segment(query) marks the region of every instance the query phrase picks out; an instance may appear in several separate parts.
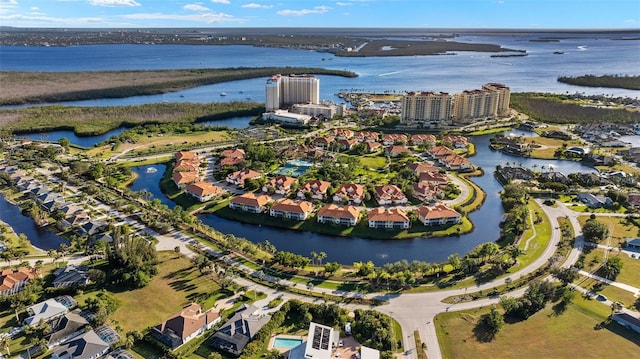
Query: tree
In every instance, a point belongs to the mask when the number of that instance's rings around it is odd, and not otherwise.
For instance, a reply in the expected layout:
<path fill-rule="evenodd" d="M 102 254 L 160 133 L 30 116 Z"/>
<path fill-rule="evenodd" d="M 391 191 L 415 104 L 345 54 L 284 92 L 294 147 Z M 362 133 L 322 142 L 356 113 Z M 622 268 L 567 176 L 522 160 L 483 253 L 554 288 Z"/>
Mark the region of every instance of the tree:
<path fill-rule="evenodd" d="M 565 286 L 572 282 L 579 277 L 577 272 L 571 268 L 557 268 L 552 271 L 552 275 L 562 282 L 563 285 Z"/>
<path fill-rule="evenodd" d="M 341 265 L 337 262 L 329 262 L 325 264 L 324 268 L 325 272 L 331 276 L 332 275 L 336 273 L 341 267 Z"/>
<path fill-rule="evenodd" d="M 497 333 L 504 325 L 504 317 L 500 313 L 495 305 L 492 305 L 489 313 L 485 314 L 481 317 L 481 323 L 485 325 L 489 330 L 493 334 Z"/>
<path fill-rule="evenodd" d="M 603 223 L 595 219 L 590 219 L 583 225 L 582 230 L 585 240 L 595 243 L 601 242 L 603 240 L 608 237 L 609 233 L 608 227 Z"/>
<path fill-rule="evenodd" d="M 458 270 L 461 266 L 462 262 L 460 255 L 458 253 L 454 253 L 448 256 L 448 263 L 452 266 L 454 270 Z"/>
<path fill-rule="evenodd" d="M 612 314 L 613 314 L 622 310 L 623 308 L 623 307 L 622 303 L 615 301 L 611 304 L 611 310 Z"/>
<path fill-rule="evenodd" d="M 10 336 L 2 336 L 2 338 L 0 338 L 0 347 L 1 347 L 7 352 L 7 356 L 9 357 L 11 356 L 10 352 L 10 348 L 11 340 L 9 337 Z"/>
<path fill-rule="evenodd" d="M 623 263 L 620 257 L 611 257 L 601 266 L 600 271 L 604 277 L 611 280 L 615 280 L 619 274 L 623 266 Z"/>

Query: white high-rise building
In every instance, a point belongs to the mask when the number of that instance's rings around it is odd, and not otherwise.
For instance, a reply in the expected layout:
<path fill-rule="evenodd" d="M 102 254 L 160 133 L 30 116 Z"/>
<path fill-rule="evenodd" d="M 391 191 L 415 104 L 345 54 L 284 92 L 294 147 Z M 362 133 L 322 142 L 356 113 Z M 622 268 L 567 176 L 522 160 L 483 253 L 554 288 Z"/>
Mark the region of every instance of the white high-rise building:
<path fill-rule="evenodd" d="M 478 119 L 492 118 L 497 116 L 499 94 L 495 91 L 485 90 L 471 90 L 469 91 L 464 91 L 455 95 L 453 110 L 454 122 L 460 124 L 466 124 Z"/>
<path fill-rule="evenodd" d="M 266 84 L 266 102 L 265 107 L 268 112 L 288 107 L 294 104 L 319 104 L 319 79 L 312 75 L 282 75 L 278 74 L 271 77 Z"/>
<path fill-rule="evenodd" d="M 451 124 L 452 96 L 447 93 L 421 92 L 410 92 L 403 96 L 402 103 L 401 124 L 420 126 L 426 128 L 437 128 Z"/>
<path fill-rule="evenodd" d="M 488 83 L 482 86 L 484 90 L 493 91 L 498 93 L 498 103 L 497 114 L 500 116 L 504 116 L 508 115 L 510 107 L 510 88 L 502 84 L 496 83 Z"/>

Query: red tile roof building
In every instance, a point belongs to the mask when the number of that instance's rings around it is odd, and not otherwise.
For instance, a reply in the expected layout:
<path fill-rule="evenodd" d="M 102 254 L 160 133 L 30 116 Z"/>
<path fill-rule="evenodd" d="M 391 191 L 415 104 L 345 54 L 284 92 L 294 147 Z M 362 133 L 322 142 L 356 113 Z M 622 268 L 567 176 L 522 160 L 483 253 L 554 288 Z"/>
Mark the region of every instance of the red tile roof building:
<path fill-rule="evenodd" d="M 330 182 L 317 180 L 308 180 L 299 190 L 297 196 L 299 198 L 306 198 L 307 194 L 310 194 L 310 198 L 313 199 L 323 200 L 326 196 L 327 191 L 331 184 Z"/>
<path fill-rule="evenodd" d="M 229 208 L 254 213 L 262 213 L 265 209 L 265 205 L 273 200 L 270 196 L 264 195 L 260 195 L 256 196 L 253 192 L 249 192 L 232 198 L 229 203 Z"/>
<path fill-rule="evenodd" d="M 371 210 L 367 213 L 369 228 L 383 228 L 406 229 L 410 227 L 410 220 L 406 213 L 402 209 L 396 208 L 385 209 L 385 208 L 378 207 Z"/>
<path fill-rule="evenodd" d="M 434 135 L 430 134 L 413 134 L 415 135 L 411 135 L 410 140 L 413 145 L 418 146 L 416 145 L 428 144 L 432 146 L 436 145 L 436 138 Z"/>
<path fill-rule="evenodd" d="M 290 219 L 301 220 L 306 220 L 313 210 L 313 204 L 307 201 L 302 201 L 296 202 L 290 199 L 285 199 L 273 205 L 270 209 L 270 215 L 274 217 L 281 217 Z"/>
<path fill-rule="evenodd" d="M 412 170 L 415 174 L 419 176 L 421 173 L 428 172 L 438 172 L 439 168 L 435 166 L 431 163 L 425 162 L 416 162 L 418 163 L 413 163 L 408 165 L 408 168 Z"/>
<path fill-rule="evenodd" d="M 438 197 L 442 195 L 442 190 L 436 185 L 432 184 L 428 182 L 419 182 L 413 185 L 413 190 L 414 196 L 422 201 L 426 202 L 430 202 L 437 201 Z"/>
<path fill-rule="evenodd" d="M 388 185 L 375 186 L 375 199 L 379 205 L 387 205 L 392 204 L 396 205 L 401 204 L 407 204 L 407 198 L 400 188 L 394 185 L 386 184 Z"/>
<path fill-rule="evenodd" d="M 349 184 L 343 184 L 335 193 L 333 197 L 333 202 L 341 202 L 345 201 L 348 202 L 352 202 L 356 204 L 360 204 L 364 199 L 364 186 L 357 184 L 347 183 Z"/>
<path fill-rule="evenodd" d="M 21 268 L 15 271 L 12 269 L 6 269 L 0 272 L 0 295 L 5 295 L 14 294 L 22 290 L 26 284 L 37 276 L 36 268 Z"/>
<path fill-rule="evenodd" d="M 207 330 L 212 328 L 221 318 L 218 311 L 213 308 L 207 311 L 203 311 L 201 306 L 195 303 L 191 303 L 182 309 L 180 312 L 151 329 L 152 336 L 168 346 L 173 350 L 202 334 Z"/>
<path fill-rule="evenodd" d="M 359 217 L 359 211 L 356 207 L 347 205 L 343 206 L 339 206 L 334 204 L 328 204 L 323 207 L 318 211 L 317 215 L 317 219 L 318 223 L 331 224 L 354 226 L 357 224 Z"/>
<path fill-rule="evenodd" d="M 274 189 L 275 193 L 282 195 L 286 195 L 291 190 L 291 186 L 297 181 L 296 178 L 280 175 L 279 175 L 266 182 L 262 189 L 263 192 L 268 192 L 270 188 Z"/>
<path fill-rule="evenodd" d="M 251 179 L 263 177 L 260 173 L 247 168 L 242 170 L 237 171 L 230 174 L 226 178 L 226 182 L 233 184 L 240 187 L 244 187 L 246 179 Z"/>
<path fill-rule="evenodd" d="M 172 174 L 172 179 L 176 186 L 180 188 L 184 188 L 189 184 L 201 181 L 196 172 L 176 172 Z"/>
<path fill-rule="evenodd" d="M 417 209 L 418 218 L 425 226 L 444 225 L 451 224 L 455 224 L 460 222 L 462 217 L 460 213 L 441 204 L 438 204 L 432 207 L 422 206 Z"/>
<path fill-rule="evenodd" d="M 185 192 L 195 198 L 200 202 L 204 202 L 208 201 L 225 193 L 226 191 L 220 187 L 219 187 L 207 182 L 198 182 L 196 183 L 190 184 L 185 187 Z"/>

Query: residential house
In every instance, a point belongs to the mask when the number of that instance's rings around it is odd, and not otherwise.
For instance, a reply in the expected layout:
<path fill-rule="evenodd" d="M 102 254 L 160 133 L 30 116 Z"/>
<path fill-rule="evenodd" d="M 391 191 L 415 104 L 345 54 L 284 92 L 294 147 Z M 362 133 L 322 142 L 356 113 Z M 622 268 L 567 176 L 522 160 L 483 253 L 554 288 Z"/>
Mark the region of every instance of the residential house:
<path fill-rule="evenodd" d="M 79 308 L 70 312 L 65 313 L 63 316 L 56 318 L 52 321 L 51 328 L 52 330 L 50 335 L 46 338 L 48 341 L 48 347 L 52 347 L 60 344 L 61 343 L 85 333 L 85 327 L 89 325 L 88 319 L 89 315 L 85 312 L 81 312 Z"/>
<path fill-rule="evenodd" d="M 190 184 L 185 187 L 185 193 L 195 198 L 200 202 L 206 202 L 224 194 L 226 191 L 222 188 L 218 186 L 212 184 L 208 182 L 201 181 L 196 183 Z"/>
<path fill-rule="evenodd" d="M 313 145 L 318 149 L 324 150 L 328 150 L 333 142 L 334 142 L 334 138 L 332 137 L 316 137 L 312 142 Z"/>
<path fill-rule="evenodd" d="M 540 174 L 538 177 L 538 181 L 541 182 L 558 182 L 564 184 L 568 183 L 568 177 L 561 172 L 545 172 Z"/>
<path fill-rule="evenodd" d="M 199 162 L 194 160 L 183 160 L 178 162 L 177 162 L 173 169 L 173 172 L 192 172 L 197 173 L 199 169 Z"/>
<path fill-rule="evenodd" d="M 285 199 L 273 205 L 270 209 L 270 216 L 275 217 L 281 217 L 289 219 L 299 220 L 306 220 L 313 211 L 313 204 L 307 201 L 302 201 L 296 202 L 290 199 Z"/>
<path fill-rule="evenodd" d="M 438 186 L 426 181 L 421 181 L 413 185 L 413 193 L 415 197 L 424 202 L 433 202 L 443 195 L 442 190 Z"/>
<path fill-rule="evenodd" d="M 229 208 L 243 211 L 253 213 L 261 213 L 265 210 L 265 206 L 272 201 L 272 197 L 265 195 L 260 195 L 256 196 L 253 192 L 250 192 L 237 196 L 231 199 L 229 203 Z"/>
<path fill-rule="evenodd" d="M 380 134 L 376 132 L 366 131 L 360 131 L 362 132 L 358 132 L 355 136 L 356 140 L 361 143 L 371 143 L 378 142 L 380 137 Z"/>
<path fill-rule="evenodd" d="M 630 238 L 626 240 L 625 244 L 625 248 L 630 250 L 634 250 L 636 251 L 640 250 L 640 238 Z"/>
<path fill-rule="evenodd" d="M 382 149 L 382 144 L 381 144 L 378 142 L 366 142 L 366 148 L 368 153 L 370 153 L 377 152 L 381 147 Z"/>
<path fill-rule="evenodd" d="M 297 197 L 300 198 L 305 198 L 308 196 L 312 199 L 322 200 L 326 197 L 327 191 L 331 184 L 330 182 L 317 180 L 309 180 L 298 190 Z"/>
<path fill-rule="evenodd" d="M 54 299 L 48 299 L 42 302 L 37 303 L 27 308 L 27 312 L 30 316 L 23 321 L 24 325 L 35 327 L 39 325 L 41 321 L 45 322 L 49 322 L 64 315 L 68 312 L 69 308 L 74 306 L 77 304 L 73 298 L 69 296 L 66 296 L 60 300 Z"/>
<path fill-rule="evenodd" d="M 130 353 L 125 350 L 121 349 L 118 349 L 108 354 L 103 358 L 106 359 L 135 359 L 135 357 Z M 363 359 L 368 359 L 366 358 L 360 358 Z"/>
<path fill-rule="evenodd" d="M 427 172 L 438 172 L 440 169 L 432 164 L 433 163 L 425 162 L 415 162 L 417 163 L 412 163 L 408 165 L 408 168 L 412 170 L 414 174 L 418 176 L 422 173 Z"/>
<path fill-rule="evenodd" d="M 225 150 L 220 153 L 220 163 L 219 161 L 220 166 L 228 166 L 235 165 L 245 160 L 246 153 L 243 149 L 228 149 L 230 150 Z"/>
<path fill-rule="evenodd" d="M 16 270 L 10 269 L 1 270 L 0 275 L 0 295 L 7 295 L 14 294 L 22 290 L 28 282 L 36 277 L 37 275 L 35 268 L 20 268 Z"/>
<path fill-rule="evenodd" d="M 362 359 L 380 359 L 381 355 L 379 350 L 371 348 L 364 346 L 360 346 L 360 354 L 359 358 Z"/>
<path fill-rule="evenodd" d="M 66 205 L 59 207 L 57 210 L 63 214 L 64 218 L 68 218 L 76 214 L 84 211 L 85 210 L 81 207 L 75 204 L 66 204 Z"/>
<path fill-rule="evenodd" d="M 461 149 L 465 149 L 466 148 L 468 144 L 468 140 L 467 138 L 463 136 L 451 135 L 446 135 L 442 137 L 442 142 L 449 143 L 455 148 Z"/>
<path fill-rule="evenodd" d="M 342 151 L 348 151 L 352 149 L 358 143 L 356 139 L 350 138 L 352 139 L 341 139 L 337 141 L 338 146 L 341 152 Z"/>
<path fill-rule="evenodd" d="M 84 210 L 82 210 L 79 212 L 74 214 L 69 217 L 64 219 L 63 221 L 63 225 L 68 227 L 79 226 L 80 226 L 90 221 L 90 217 L 88 213 Z"/>
<path fill-rule="evenodd" d="M 462 215 L 456 211 L 442 204 L 438 204 L 432 207 L 422 206 L 417 209 L 418 219 L 426 226 L 443 225 L 452 224 L 456 224 L 460 222 L 462 218 Z"/>
<path fill-rule="evenodd" d="M 99 233 L 104 231 L 107 227 L 106 223 L 99 221 L 88 221 L 82 225 L 78 228 L 77 233 L 82 236 L 92 236 Z"/>
<path fill-rule="evenodd" d="M 506 167 L 498 166 L 496 171 L 504 180 L 508 182 L 514 180 L 520 180 L 527 181 L 533 179 L 535 175 L 532 170 L 522 167 Z"/>
<path fill-rule="evenodd" d="M 434 146 L 427 151 L 427 153 L 431 158 L 436 159 L 447 157 L 447 156 L 455 154 L 455 152 L 449 148 L 444 146 Z"/>
<path fill-rule="evenodd" d="M 254 306 L 246 306 L 242 305 L 235 313 L 210 339 L 209 343 L 212 347 L 226 351 L 234 355 L 240 355 L 248 343 L 253 340 L 256 334 L 263 326 L 267 324 L 271 317 Z"/>
<path fill-rule="evenodd" d="M 240 187 L 244 187 L 246 179 L 255 179 L 263 177 L 260 173 L 247 168 L 242 170 L 237 171 L 230 174 L 226 177 L 226 182 Z"/>
<path fill-rule="evenodd" d="M 633 176 L 622 171 L 614 171 L 603 174 L 603 177 L 607 178 L 614 183 L 626 186 L 633 187 L 637 184 L 636 180 Z"/>
<path fill-rule="evenodd" d="M 84 286 L 88 285 L 90 281 L 89 279 L 88 268 L 83 266 L 68 265 L 65 267 L 57 268 L 53 273 L 55 278 L 52 283 L 54 287 L 67 287 Z"/>
<path fill-rule="evenodd" d="M 59 193 L 47 192 L 49 193 L 44 193 L 40 195 L 36 198 L 42 208 L 49 212 L 53 212 L 57 208 L 65 205 L 63 197 Z"/>
<path fill-rule="evenodd" d="M 577 200 L 583 202 L 586 206 L 590 208 L 594 208 L 609 207 L 613 205 L 613 201 L 608 197 L 603 196 L 599 195 L 594 195 L 590 193 L 580 193 L 576 195 Z"/>
<path fill-rule="evenodd" d="M 573 146 L 575 147 L 570 147 L 565 150 L 566 153 L 571 154 L 578 156 L 584 156 L 587 152 L 587 150 L 581 147 L 577 147 Z"/>
<path fill-rule="evenodd" d="M 410 139 L 411 143 L 415 146 L 426 144 L 431 146 L 435 146 L 436 142 L 436 138 L 434 135 L 430 134 L 413 134 L 415 135 L 411 135 Z"/>
<path fill-rule="evenodd" d="M 410 228 L 410 220 L 405 211 L 399 208 L 391 208 L 387 209 L 379 207 L 368 211 L 367 215 L 369 228 L 405 229 Z"/>
<path fill-rule="evenodd" d="M 440 186 L 446 186 L 449 182 L 449 177 L 445 174 L 438 171 L 427 171 L 429 172 L 424 172 L 420 174 L 418 178 L 420 182 L 426 182 Z"/>
<path fill-rule="evenodd" d="M 110 344 L 105 341 L 95 330 L 91 330 L 71 340 L 64 343 L 53 352 L 51 359 L 98 359 L 110 351 Z"/>
<path fill-rule="evenodd" d="M 400 188 L 394 185 L 386 184 L 388 185 L 375 186 L 375 199 L 379 205 L 388 205 L 392 204 L 396 205 L 405 204 L 407 203 L 407 198 Z"/>
<path fill-rule="evenodd" d="M 172 179 L 175 184 L 178 188 L 183 189 L 188 185 L 200 181 L 200 179 L 197 172 L 189 172 L 186 171 L 182 172 L 174 172 L 172 175 Z"/>
<path fill-rule="evenodd" d="M 336 129 L 331 129 L 329 132 L 329 136 L 335 138 L 339 140 L 344 140 L 353 138 L 355 134 L 353 130 L 345 129 L 338 128 Z"/>
<path fill-rule="evenodd" d="M 29 193 L 35 198 L 37 198 L 42 195 L 44 194 L 48 194 L 50 191 L 48 187 L 46 185 L 42 184 L 39 186 L 37 186 L 32 189 Z"/>
<path fill-rule="evenodd" d="M 640 193 L 630 193 L 628 196 L 628 200 L 629 204 L 633 207 L 638 208 L 640 207 Z"/>
<path fill-rule="evenodd" d="M 402 134 L 385 134 L 382 139 L 382 143 L 384 146 L 388 146 L 398 144 L 403 144 L 408 142 L 408 138 L 406 135 Z"/>
<path fill-rule="evenodd" d="M 473 169 L 472 163 L 467 159 L 457 154 L 453 154 L 439 159 L 439 162 L 449 170 L 456 170 L 456 171 Z"/>
<path fill-rule="evenodd" d="M 174 154 L 174 157 L 177 163 L 178 162 L 185 160 L 198 160 L 198 156 L 195 152 L 189 151 L 182 151 Z"/>
<path fill-rule="evenodd" d="M 272 188 L 276 194 L 287 195 L 290 191 L 293 184 L 297 182 L 296 178 L 291 177 L 282 175 L 279 175 L 266 182 L 262 189 L 263 192 L 267 192 Z"/>
<path fill-rule="evenodd" d="M 640 318 L 635 317 L 627 313 L 622 312 L 619 312 L 612 314 L 611 319 L 620 325 L 624 327 L 634 331 L 640 334 Z"/>
<path fill-rule="evenodd" d="M 405 154 L 412 155 L 413 153 L 410 149 L 403 145 L 394 145 L 392 146 L 386 147 L 385 151 L 386 155 L 387 155 L 391 157 L 397 157 L 404 153 Z"/>
<path fill-rule="evenodd" d="M 363 185 L 349 183 L 342 185 L 335 193 L 333 197 L 333 202 L 352 202 L 356 204 L 360 204 L 364 199 L 365 189 Z"/>
<path fill-rule="evenodd" d="M 153 337 L 173 350 L 190 341 L 212 327 L 221 320 L 220 313 L 214 307 L 204 312 L 200 304 L 192 303 L 183 308 L 180 312 L 159 324 L 151 328 L 150 332 Z"/>
<path fill-rule="evenodd" d="M 323 207 L 318 211 L 317 216 L 317 220 L 319 223 L 328 224 L 326 223 L 332 224 L 352 226 L 356 225 L 359 219 L 359 211 L 356 207 L 347 205 L 343 206 L 339 206 L 334 204 L 328 204 Z"/>
<path fill-rule="evenodd" d="M 331 327 L 315 323 L 316 322 L 310 322 L 307 336 L 307 340 L 297 346 L 290 349 L 287 358 L 292 359 L 325 359 L 338 358 L 340 354 L 333 355 L 335 349 L 339 346 L 340 338 L 340 332 Z"/>

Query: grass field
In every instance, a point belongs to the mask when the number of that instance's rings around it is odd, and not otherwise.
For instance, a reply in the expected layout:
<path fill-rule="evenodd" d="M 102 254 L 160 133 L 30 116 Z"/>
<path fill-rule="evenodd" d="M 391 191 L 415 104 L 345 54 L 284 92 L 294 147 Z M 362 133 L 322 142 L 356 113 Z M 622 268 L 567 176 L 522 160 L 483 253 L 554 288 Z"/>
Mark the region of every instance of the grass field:
<path fill-rule="evenodd" d="M 612 285 L 607 285 L 595 279 L 584 276 L 580 276 L 575 282 L 577 284 L 586 289 L 593 290 L 599 294 L 606 296 L 608 300 L 620 302 L 626 307 L 631 307 L 634 303 L 636 299 L 632 293 L 621 288 L 616 287 Z"/>
<path fill-rule="evenodd" d="M 369 157 L 371 156 L 364 156 L 359 158 L 360 163 L 363 167 L 368 168 L 376 169 L 383 168 L 386 164 L 386 158 L 381 156 Z"/>
<path fill-rule="evenodd" d="M 627 238 L 640 236 L 640 229 L 634 225 L 627 223 L 624 217 L 617 217 L 597 216 L 596 220 L 605 224 L 609 228 L 611 241 L 610 240 L 610 245 L 616 247 L 619 240 L 624 240 Z M 578 218 L 581 225 L 584 225 L 590 216 L 585 215 Z"/>
<path fill-rule="evenodd" d="M 640 259 L 631 258 L 626 254 L 620 252 L 616 249 L 608 252 L 608 257 L 618 257 L 622 260 L 623 266 L 616 280 L 616 281 L 640 288 L 640 265 Z M 586 256 L 585 263 L 587 266 L 591 261 L 601 263 L 605 255 L 605 249 L 598 248 L 593 250 Z M 588 270 L 591 268 L 587 268 L 584 270 Z"/>
<path fill-rule="evenodd" d="M 505 325 L 492 341 L 485 342 L 478 338 L 484 334 L 482 329 L 474 329 L 481 315 L 488 312 L 489 308 L 483 308 L 459 312 L 440 313 L 434 320 L 443 357 L 452 359 L 473 357 L 474 359 L 491 358 L 517 358 L 521 359 L 560 358 L 628 358 L 637 357 L 640 335 L 613 323 L 604 323 L 602 329 L 597 329 L 599 325 L 605 321 L 610 313 L 609 307 L 593 300 L 586 300 L 577 295 L 573 304 L 569 305 L 564 313 L 556 314 L 550 305 L 527 320 Z"/>
<path fill-rule="evenodd" d="M 132 330 L 142 331 L 148 327 L 158 324 L 163 320 L 176 313 L 185 305 L 199 298 L 205 309 L 211 308 L 216 300 L 220 298 L 219 287 L 213 280 L 206 275 L 202 275 L 192 264 L 188 258 L 178 255 L 173 252 L 158 252 L 159 263 L 158 268 L 159 272 L 147 287 L 135 290 L 116 292 L 112 295 L 122 303 L 119 309 L 111 316 L 111 320 L 122 328 L 122 334 Z M 79 303 L 83 303 L 85 298 L 95 295 L 97 292 L 89 292 L 77 298 Z"/>

